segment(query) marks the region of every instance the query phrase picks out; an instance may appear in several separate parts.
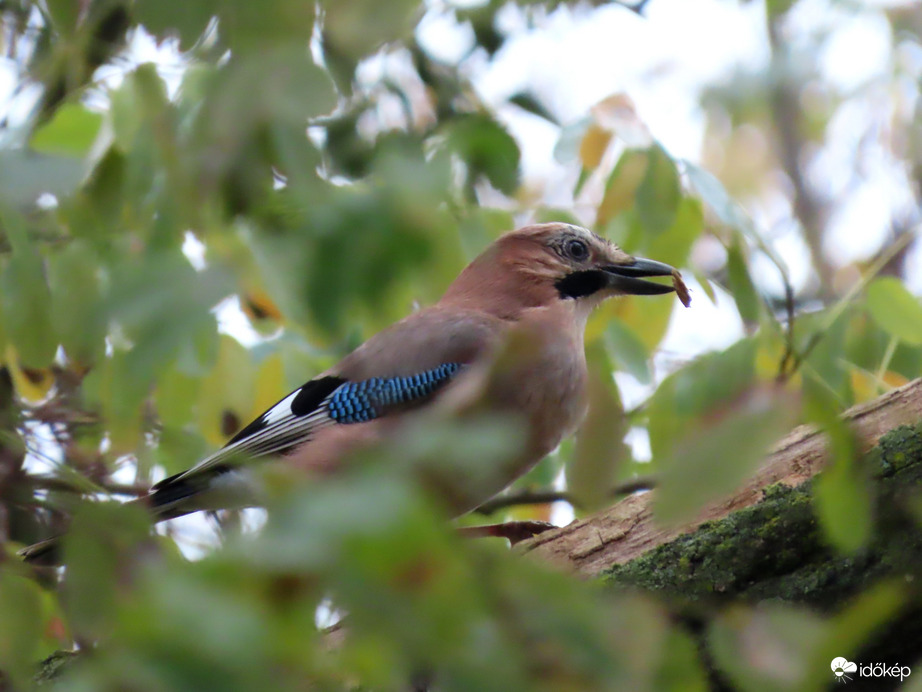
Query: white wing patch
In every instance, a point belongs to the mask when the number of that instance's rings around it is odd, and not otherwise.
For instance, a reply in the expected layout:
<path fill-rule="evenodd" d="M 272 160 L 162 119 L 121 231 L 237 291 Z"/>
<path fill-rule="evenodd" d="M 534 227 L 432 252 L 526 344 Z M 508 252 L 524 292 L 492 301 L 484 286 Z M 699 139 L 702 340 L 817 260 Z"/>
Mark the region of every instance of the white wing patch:
<path fill-rule="evenodd" d="M 265 421 L 265 424 L 270 426 L 276 423 L 292 416 L 291 404 L 301 391 L 299 388 L 293 392 L 284 399 L 262 414 L 261 418 Z"/>
<path fill-rule="evenodd" d="M 183 473 L 168 479 L 163 482 L 173 482 L 214 469 L 223 465 L 235 466 L 242 460 L 279 454 L 310 440 L 318 429 L 336 423 L 330 417 L 327 405 L 332 395 L 345 381 L 338 378 L 328 377 L 310 381 L 291 393 L 270 408 L 242 430 L 225 446 Z"/>

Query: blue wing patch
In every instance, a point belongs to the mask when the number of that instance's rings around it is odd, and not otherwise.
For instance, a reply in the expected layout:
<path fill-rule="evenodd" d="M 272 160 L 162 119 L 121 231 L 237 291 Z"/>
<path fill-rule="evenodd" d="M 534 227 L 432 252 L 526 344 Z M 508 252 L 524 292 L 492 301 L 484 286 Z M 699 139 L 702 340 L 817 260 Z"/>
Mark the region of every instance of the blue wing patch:
<path fill-rule="evenodd" d="M 434 393 L 462 369 L 462 364 L 446 363 L 414 376 L 385 378 L 377 377 L 355 382 L 329 376 L 310 381 L 281 400 L 236 434 L 224 447 L 186 471 L 167 478 L 153 486 L 151 498 L 155 506 L 176 501 L 200 491 L 200 483 L 231 470 L 239 464 L 233 459 L 281 455 L 310 440 L 318 429 L 330 425 L 366 422 L 385 415 L 390 411 L 408 407 L 420 402 Z"/>
<path fill-rule="evenodd" d="M 327 408 L 331 419 L 340 424 L 360 423 L 372 420 L 386 413 L 388 409 L 401 406 L 429 396 L 454 376 L 462 366 L 457 363 L 445 363 L 431 370 L 413 376 L 386 378 L 372 378 L 357 382 L 347 382 L 334 391 L 327 404 Z"/>

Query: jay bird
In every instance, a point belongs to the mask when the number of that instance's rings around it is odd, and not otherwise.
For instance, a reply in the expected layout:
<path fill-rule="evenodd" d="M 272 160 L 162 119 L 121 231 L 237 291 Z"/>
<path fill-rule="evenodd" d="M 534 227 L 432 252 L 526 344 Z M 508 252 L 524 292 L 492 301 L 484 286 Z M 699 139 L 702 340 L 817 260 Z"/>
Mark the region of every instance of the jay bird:
<path fill-rule="evenodd" d="M 475 410 L 492 415 L 513 414 L 523 422 L 524 440 L 520 450 L 476 482 L 460 476 L 435 485 L 455 516 L 476 508 L 530 469 L 576 428 L 585 413 L 587 372 L 583 343 L 584 326 L 593 308 L 613 295 L 660 295 L 676 290 L 687 305 L 687 295 L 677 272 L 669 265 L 628 255 L 612 243 L 583 228 L 563 223 L 544 223 L 503 234 L 463 270 L 435 305 L 418 311 L 377 334 L 330 369 L 296 389 L 236 434 L 223 448 L 187 470 L 157 483 L 142 500 L 157 522 L 193 512 L 254 505 L 253 476 L 247 464 L 257 458 L 275 458 L 309 473 L 329 473 L 349 453 L 392 435 L 402 422 L 438 409 L 451 415 Z M 45 561 L 55 549 L 56 537 L 22 550 L 25 559 Z M 643 277 L 673 276 L 674 286 L 647 281 Z M 514 339 L 516 347 L 503 350 Z"/>

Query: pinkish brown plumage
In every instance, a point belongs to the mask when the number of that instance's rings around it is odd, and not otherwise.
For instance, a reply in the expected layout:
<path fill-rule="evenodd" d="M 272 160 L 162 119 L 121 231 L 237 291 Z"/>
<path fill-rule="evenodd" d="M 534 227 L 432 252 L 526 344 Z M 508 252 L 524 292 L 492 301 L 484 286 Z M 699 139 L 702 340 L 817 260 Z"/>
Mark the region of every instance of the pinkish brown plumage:
<path fill-rule="evenodd" d="M 227 446 L 189 470 L 158 483 L 145 500 L 157 521 L 200 510 L 253 504 L 249 465 L 254 458 L 273 458 L 308 472 L 331 473 L 354 451 L 396 434 L 404 425 L 424 416 L 511 415 L 524 426 L 523 449 L 475 483 L 461 475 L 439 484 L 446 502 L 457 514 L 478 506 L 533 466 L 577 427 L 585 411 L 586 367 L 582 340 L 586 321 L 593 308 L 607 298 L 623 294 L 665 294 L 674 287 L 642 280 L 647 276 L 674 276 L 673 267 L 629 256 L 614 245 L 584 229 L 561 223 L 534 225 L 501 236 L 462 271 L 437 304 L 413 314 L 372 337 L 335 366 L 290 394 L 235 436 Z M 23 552 L 28 560 L 48 554 L 49 542 Z"/>

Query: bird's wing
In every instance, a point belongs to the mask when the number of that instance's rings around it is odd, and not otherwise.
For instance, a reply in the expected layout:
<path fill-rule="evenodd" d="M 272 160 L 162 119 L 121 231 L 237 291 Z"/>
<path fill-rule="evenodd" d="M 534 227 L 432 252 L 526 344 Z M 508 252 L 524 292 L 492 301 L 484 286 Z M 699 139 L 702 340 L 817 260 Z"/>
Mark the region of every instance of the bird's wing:
<path fill-rule="evenodd" d="M 442 309 L 436 307 L 414 314 L 373 337 L 328 372 L 306 383 L 286 396 L 240 431 L 221 449 L 188 470 L 167 478 L 153 486 L 151 499 L 156 507 L 196 494 L 212 478 L 233 470 L 246 460 L 281 455 L 310 441 L 319 429 L 328 426 L 361 423 L 413 409 L 424 404 L 487 349 L 503 326 L 497 319 L 467 311 Z"/>

